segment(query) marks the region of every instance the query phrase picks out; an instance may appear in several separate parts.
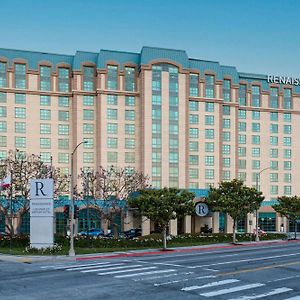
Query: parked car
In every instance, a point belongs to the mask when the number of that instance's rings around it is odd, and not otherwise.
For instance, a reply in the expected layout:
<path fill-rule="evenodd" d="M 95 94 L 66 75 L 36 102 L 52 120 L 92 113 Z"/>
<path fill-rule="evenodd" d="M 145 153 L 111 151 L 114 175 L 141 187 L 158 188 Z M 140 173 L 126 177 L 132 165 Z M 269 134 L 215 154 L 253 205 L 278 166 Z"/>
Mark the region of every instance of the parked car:
<path fill-rule="evenodd" d="M 5 237 L 9 236 L 9 234 L 5 232 L 2 232 L 1 230 L 0 235 L 0 239 L 1 237 Z"/>
<path fill-rule="evenodd" d="M 132 228 L 132 229 L 125 231 L 124 232 L 125 237 L 129 239 L 137 237 L 142 235 L 142 230 L 138 228 Z"/>
<path fill-rule="evenodd" d="M 114 238 L 115 236 L 113 231 L 111 231 L 103 236 L 105 237 L 103 238 Z M 118 232 L 118 238 L 126 238 L 125 234 L 122 232 Z"/>
<path fill-rule="evenodd" d="M 104 235 L 104 231 L 101 229 L 93 228 L 95 229 L 92 229 L 88 231 L 82 231 L 78 233 L 78 235 L 83 236 L 99 237 L 105 236 Z"/>

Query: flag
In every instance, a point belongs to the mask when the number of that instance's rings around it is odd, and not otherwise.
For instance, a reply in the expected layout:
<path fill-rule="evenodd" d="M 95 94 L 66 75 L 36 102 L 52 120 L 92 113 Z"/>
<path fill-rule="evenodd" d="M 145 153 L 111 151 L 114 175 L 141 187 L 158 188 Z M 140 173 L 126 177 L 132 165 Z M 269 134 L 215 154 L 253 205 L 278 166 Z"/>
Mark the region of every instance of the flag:
<path fill-rule="evenodd" d="M 3 189 L 9 187 L 11 184 L 11 177 L 9 174 L 8 176 L 1 180 L 0 183 L 0 188 Z"/>

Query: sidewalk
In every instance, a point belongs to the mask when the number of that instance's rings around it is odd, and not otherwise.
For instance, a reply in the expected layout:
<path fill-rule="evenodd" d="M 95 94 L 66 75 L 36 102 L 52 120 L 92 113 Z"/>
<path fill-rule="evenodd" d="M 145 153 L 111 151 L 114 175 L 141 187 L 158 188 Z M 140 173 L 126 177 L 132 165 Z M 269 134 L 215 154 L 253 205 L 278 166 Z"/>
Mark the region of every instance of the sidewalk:
<path fill-rule="evenodd" d="M 255 246 L 278 245 L 293 243 L 300 243 L 300 240 L 268 240 L 270 241 L 250 242 L 241 242 L 237 244 L 227 243 L 196 246 L 170 248 L 165 251 L 158 249 L 147 249 L 137 250 L 123 251 L 104 253 L 84 254 L 76 255 L 75 257 L 71 257 L 63 255 L 44 256 L 26 255 L 18 255 L 0 254 L 0 261 L 15 262 L 27 263 L 49 261 L 53 262 L 57 261 L 58 262 L 65 260 L 66 261 L 80 261 L 100 259 L 109 259 L 129 257 L 140 257 L 154 255 L 164 255 L 172 253 L 185 253 L 197 251 L 202 251 L 224 249 L 229 249 Z"/>

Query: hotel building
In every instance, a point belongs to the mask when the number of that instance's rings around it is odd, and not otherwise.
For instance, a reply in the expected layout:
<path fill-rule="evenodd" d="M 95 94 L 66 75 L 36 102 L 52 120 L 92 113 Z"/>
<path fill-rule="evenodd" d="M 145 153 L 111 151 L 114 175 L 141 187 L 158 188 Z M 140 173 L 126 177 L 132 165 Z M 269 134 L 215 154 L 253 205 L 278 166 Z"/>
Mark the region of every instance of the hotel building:
<path fill-rule="evenodd" d="M 153 187 L 159 188 L 166 186 L 192 189 L 199 195 L 212 185 L 216 185 L 221 181 L 236 178 L 243 179 L 248 186 L 256 186 L 256 178 L 266 199 L 259 212 L 259 221 L 262 228 L 269 231 L 279 231 L 283 223 L 285 231 L 288 225 L 285 219 L 276 214 L 271 207 L 278 196 L 300 194 L 300 188 L 297 184 L 300 180 L 300 135 L 297 129 L 300 122 L 300 88 L 298 79 L 238 72 L 236 67 L 221 65 L 217 62 L 190 58 L 185 51 L 147 47 L 143 47 L 140 53 L 105 50 L 96 53 L 77 51 L 75 55 L 64 55 L 20 50 L 0 49 L 0 159 L 6 157 L 10 148 L 40 155 L 42 160 L 49 164 L 52 155 L 54 165 L 61 168 L 65 173 L 70 173 L 70 154 L 78 143 L 84 140 L 88 142 L 77 149 L 75 156 L 75 170 L 95 168 L 99 166 L 107 167 L 113 165 L 141 171 L 149 176 Z M 178 232 L 197 232 L 207 223 L 215 232 L 232 230 L 231 218 L 215 212 L 212 216 L 202 218 L 194 216 L 171 222 L 170 230 L 174 235 Z M 250 214 L 246 220 L 239 220 L 240 231 L 252 231 L 255 220 Z M 141 224 L 146 235 L 153 225 L 149 220 Z"/>

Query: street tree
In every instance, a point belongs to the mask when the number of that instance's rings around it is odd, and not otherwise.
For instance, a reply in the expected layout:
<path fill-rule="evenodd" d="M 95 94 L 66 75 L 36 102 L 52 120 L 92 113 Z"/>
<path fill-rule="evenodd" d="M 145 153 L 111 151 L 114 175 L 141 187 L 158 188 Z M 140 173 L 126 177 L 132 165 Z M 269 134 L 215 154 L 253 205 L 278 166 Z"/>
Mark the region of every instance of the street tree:
<path fill-rule="evenodd" d="M 40 179 L 49 178 L 53 178 L 54 182 L 54 193 L 55 197 L 62 195 L 67 195 L 69 192 L 69 176 L 62 174 L 61 170 L 54 167 L 43 162 L 38 155 L 32 154 L 26 154 L 17 150 L 17 151 L 10 150 L 7 157 L 1 161 L 0 168 L 0 178 L 10 178 L 9 184 L 4 188 L 2 184 L 0 192 L 2 200 L 0 206 L 0 210 L 9 221 L 7 225 L 8 232 L 12 235 L 19 231 L 20 221 L 17 228 L 14 228 L 13 223 L 13 217 L 22 218 L 29 210 L 30 180 L 34 178 Z"/>
<path fill-rule="evenodd" d="M 193 201 L 195 194 L 187 191 L 188 190 L 180 190 L 176 188 L 166 188 L 161 189 L 147 189 L 141 190 L 138 196 L 129 200 L 129 205 L 133 208 L 135 208 L 139 210 L 142 216 L 144 216 L 148 218 L 154 222 L 162 229 L 163 239 L 163 249 L 167 249 L 167 243 L 166 234 L 168 225 L 170 221 L 179 217 L 183 217 L 187 215 L 191 215 L 195 209 L 195 205 Z"/>
<path fill-rule="evenodd" d="M 148 178 L 141 172 L 134 170 L 112 166 L 105 168 L 101 166 L 96 170 L 90 170 L 88 171 L 82 170 L 79 176 L 81 180 L 81 188 L 75 186 L 75 195 L 81 200 L 88 199 L 89 204 L 97 206 L 103 218 L 112 225 L 115 237 L 119 236 L 118 235 L 116 216 L 122 212 L 122 210 L 127 208 L 127 201 L 130 195 L 142 189 L 149 187 Z M 100 205 L 96 205 L 99 200 L 103 203 Z"/>
<path fill-rule="evenodd" d="M 293 222 L 295 227 L 295 240 L 297 237 L 297 221 L 300 217 L 300 197 L 296 196 L 284 196 L 278 197 L 278 203 L 272 206 L 275 211 L 279 213 L 283 216 L 287 217 L 289 221 Z"/>
<path fill-rule="evenodd" d="M 215 211 L 226 213 L 230 215 L 233 220 L 233 243 L 236 243 L 236 232 L 238 219 L 246 218 L 247 214 L 259 209 L 261 203 L 264 199 L 262 193 L 253 188 L 244 185 L 243 181 L 234 179 L 231 181 L 224 181 L 219 184 L 219 187 L 211 187 L 209 193 L 207 197 L 207 204 Z"/>

